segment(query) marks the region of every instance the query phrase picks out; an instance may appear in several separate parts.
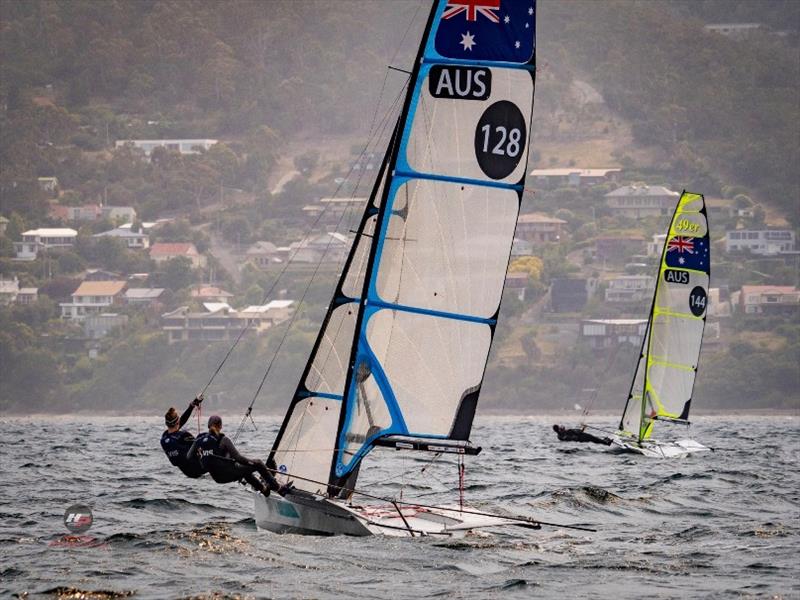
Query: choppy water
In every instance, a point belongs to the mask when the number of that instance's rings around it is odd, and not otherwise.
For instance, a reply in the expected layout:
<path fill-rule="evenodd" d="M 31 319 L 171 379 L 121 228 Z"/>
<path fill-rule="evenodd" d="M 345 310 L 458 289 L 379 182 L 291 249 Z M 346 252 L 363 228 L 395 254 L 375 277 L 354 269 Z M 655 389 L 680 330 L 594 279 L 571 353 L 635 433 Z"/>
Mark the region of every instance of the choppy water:
<path fill-rule="evenodd" d="M 31 597 L 80 597 L 79 592 L 131 594 L 138 598 L 210 597 L 215 594 L 233 597 L 319 598 L 540 597 L 545 598 L 800 597 L 800 431 L 797 418 L 698 418 L 691 436 L 716 448 L 716 452 L 670 461 L 609 454 L 600 447 L 557 442 L 551 430 L 552 418 L 484 418 L 477 422 L 472 438 L 484 445 L 484 453 L 468 462 L 466 496 L 471 505 L 529 515 L 548 521 L 596 525 L 597 534 L 547 527 L 540 531 L 516 530 L 461 540 L 282 536 L 257 531 L 252 518 L 252 499 L 242 486 L 187 480 L 169 466 L 159 447 L 160 421 L 137 418 L 100 419 L 2 420 L 0 511 L 0 595 L 27 594 Z M 360 482 L 381 495 L 397 494 L 403 482 L 405 498 L 452 501 L 457 472 L 453 462 L 439 461 L 419 475 L 430 456 L 381 450 L 380 468 L 369 458 Z M 66 532 L 61 521 L 67 505 L 80 501 L 93 505 L 98 547 L 61 548 L 48 545 Z M 262 421 L 258 432 L 248 432 L 239 447 L 245 454 L 262 455 L 277 430 L 278 421 Z M 383 481 L 402 470 L 411 470 L 401 480 Z"/>

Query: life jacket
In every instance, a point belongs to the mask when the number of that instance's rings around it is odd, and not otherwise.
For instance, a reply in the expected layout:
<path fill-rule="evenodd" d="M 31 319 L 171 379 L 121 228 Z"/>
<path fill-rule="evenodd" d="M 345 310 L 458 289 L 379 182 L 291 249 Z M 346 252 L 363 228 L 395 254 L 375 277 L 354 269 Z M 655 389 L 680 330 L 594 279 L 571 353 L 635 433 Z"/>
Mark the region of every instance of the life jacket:
<path fill-rule="evenodd" d="M 162 435 L 161 440 L 161 446 L 172 465 L 180 467 L 186 462 L 186 454 L 195 440 L 193 435 L 187 431 L 181 429 L 174 432 L 165 431 Z"/>
<path fill-rule="evenodd" d="M 195 440 L 194 436 L 189 432 L 181 429 L 174 432 L 165 431 L 162 435 L 161 445 L 171 464 L 179 468 L 187 477 L 194 478 L 202 476 L 206 471 L 202 466 L 197 457 L 187 458 L 187 454 Z"/>
<path fill-rule="evenodd" d="M 224 434 L 219 434 L 219 438 L 210 432 L 207 432 L 200 435 L 197 439 L 199 457 L 201 465 L 208 470 L 209 464 L 215 462 L 209 457 L 225 457 L 225 454 L 220 447 Z"/>

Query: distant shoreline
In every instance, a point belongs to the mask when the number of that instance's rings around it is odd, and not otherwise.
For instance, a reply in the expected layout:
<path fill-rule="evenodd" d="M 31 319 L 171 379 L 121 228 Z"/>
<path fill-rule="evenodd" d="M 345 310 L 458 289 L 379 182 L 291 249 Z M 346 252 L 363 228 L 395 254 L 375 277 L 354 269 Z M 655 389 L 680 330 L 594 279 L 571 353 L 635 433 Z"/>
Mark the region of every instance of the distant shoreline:
<path fill-rule="evenodd" d="M 125 413 L 120 413 L 112 411 L 87 411 L 68 413 L 24 413 L 9 411 L 4 413 L 0 420 L 26 418 L 32 419 L 45 417 L 52 418 L 79 418 L 88 416 L 102 418 L 127 418 L 140 417 L 158 419 L 162 418 L 160 412 L 155 414 L 148 411 L 136 411 Z M 718 410 L 698 410 L 692 417 L 735 417 L 739 416 L 760 417 L 800 417 L 800 406 L 796 409 L 738 409 L 730 411 Z M 572 421 L 580 420 L 583 416 L 580 411 L 544 411 L 533 413 L 523 413 L 512 410 L 503 411 L 499 410 L 483 411 L 476 416 L 476 422 L 485 417 L 530 418 L 557 418 Z M 619 411 L 613 410 L 599 410 L 593 412 L 588 419 L 619 417 Z M 229 417 L 241 414 L 244 409 L 238 408 L 233 410 L 215 411 Z M 283 418 L 283 413 L 265 413 L 254 417 L 277 419 Z M 204 416 L 212 413 L 204 410 Z"/>

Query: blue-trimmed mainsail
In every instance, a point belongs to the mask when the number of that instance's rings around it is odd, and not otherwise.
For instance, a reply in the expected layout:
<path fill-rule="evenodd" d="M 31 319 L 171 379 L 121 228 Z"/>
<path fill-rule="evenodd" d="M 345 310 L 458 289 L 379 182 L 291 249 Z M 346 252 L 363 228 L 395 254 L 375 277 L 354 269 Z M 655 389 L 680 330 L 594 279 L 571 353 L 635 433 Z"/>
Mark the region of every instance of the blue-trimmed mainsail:
<path fill-rule="evenodd" d="M 521 199 L 527 165 L 535 70 L 535 2 L 531 0 L 437 0 L 432 8 L 412 74 L 396 134 L 320 336 L 272 452 L 280 470 L 318 481 L 329 481 L 331 494 L 344 484 L 353 485 L 359 463 L 380 437 L 398 435 L 418 438 L 468 440 L 492 340 Z M 327 369 L 318 364 L 329 346 L 339 359 Z M 320 486 L 296 480 L 302 488 L 318 492 Z M 328 339 L 334 326 L 348 334 Z"/>

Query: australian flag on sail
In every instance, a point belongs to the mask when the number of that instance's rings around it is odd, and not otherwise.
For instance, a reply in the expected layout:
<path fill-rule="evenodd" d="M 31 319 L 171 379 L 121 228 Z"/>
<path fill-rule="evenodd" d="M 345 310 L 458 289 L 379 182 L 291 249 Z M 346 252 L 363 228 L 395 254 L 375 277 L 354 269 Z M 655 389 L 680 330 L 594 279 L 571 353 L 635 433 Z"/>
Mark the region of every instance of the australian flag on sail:
<path fill-rule="evenodd" d="M 527 63 L 532 57 L 535 45 L 535 0 L 439 0 L 447 5 L 442 13 L 435 37 L 435 49 L 444 57 L 457 59 L 497 61 L 519 63 Z"/>
<path fill-rule="evenodd" d="M 666 259 L 667 267 L 689 269 L 700 271 L 709 272 L 709 240 L 708 236 L 702 237 L 689 237 L 675 236 L 670 239 L 667 246 Z"/>

